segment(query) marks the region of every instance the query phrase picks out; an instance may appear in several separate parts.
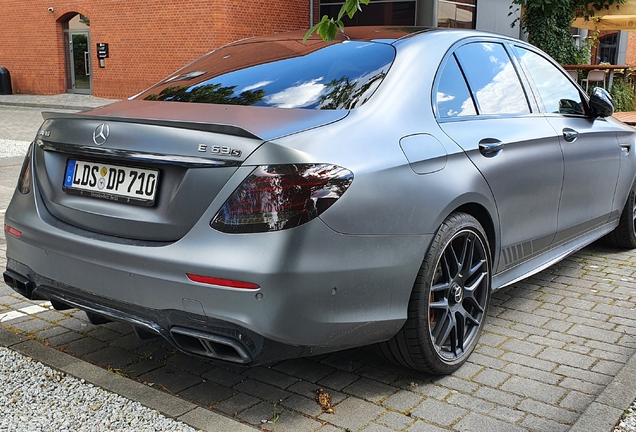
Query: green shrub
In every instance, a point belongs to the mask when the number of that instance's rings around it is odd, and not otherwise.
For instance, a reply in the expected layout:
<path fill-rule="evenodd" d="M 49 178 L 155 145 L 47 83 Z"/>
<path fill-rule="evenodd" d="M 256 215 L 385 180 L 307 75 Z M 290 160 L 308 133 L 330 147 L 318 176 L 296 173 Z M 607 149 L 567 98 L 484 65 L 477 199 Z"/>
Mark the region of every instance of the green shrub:
<path fill-rule="evenodd" d="M 614 101 L 615 107 L 615 111 L 619 112 L 622 111 L 634 111 L 635 103 L 635 93 L 633 87 L 627 83 L 626 83 L 621 79 L 617 79 L 619 80 L 614 80 L 610 93 Z"/>

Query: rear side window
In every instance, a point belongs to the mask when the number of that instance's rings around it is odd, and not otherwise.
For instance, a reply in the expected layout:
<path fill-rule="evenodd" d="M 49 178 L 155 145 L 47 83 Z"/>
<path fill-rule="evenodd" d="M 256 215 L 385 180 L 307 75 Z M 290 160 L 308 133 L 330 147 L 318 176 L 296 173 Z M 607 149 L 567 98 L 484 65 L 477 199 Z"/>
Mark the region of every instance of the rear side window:
<path fill-rule="evenodd" d="M 202 103 L 263 106 L 286 108 L 327 109 L 347 109 L 359 106 L 369 99 L 384 78 L 395 57 L 395 50 L 391 45 L 369 42 L 348 41 L 329 44 L 319 41 L 283 40 L 233 45 L 220 49 L 196 61 L 178 73 L 141 94 L 138 98 L 149 100 Z"/>
<path fill-rule="evenodd" d="M 481 42 L 468 44 L 459 48 L 455 53 L 467 79 L 468 83 L 477 103 L 477 108 L 480 115 L 498 115 L 527 114 L 531 112 L 522 86 L 514 66 L 503 45 L 496 43 L 489 43 Z"/>
<path fill-rule="evenodd" d="M 515 47 L 516 52 L 524 66 L 530 74 L 534 82 L 546 112 L 549 113 L 585 115 L 582 98 L 579 91 L 562 72 L 558 69 L 550 62 L 542 56 L 531 51 L 520 47 Z"/>
<path fill-rule="evenodd" d="M 439 118 L 447 118 L 469 116 L 477 114 L 473 101 L 463 76 L 459 68 L 455 57 L 451 55 L 441 73 L 436 96 L 437 104 L 437 110 Z"/>

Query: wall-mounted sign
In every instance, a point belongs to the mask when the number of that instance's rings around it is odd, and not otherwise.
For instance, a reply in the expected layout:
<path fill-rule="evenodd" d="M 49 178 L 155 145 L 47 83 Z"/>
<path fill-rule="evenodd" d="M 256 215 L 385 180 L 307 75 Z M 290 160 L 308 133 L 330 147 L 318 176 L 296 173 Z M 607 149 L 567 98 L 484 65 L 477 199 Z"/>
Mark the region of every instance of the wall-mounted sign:
<path fill-rule="evenodd" d="M 97 58 L 100 59 L 104 59 L 109 57 L 109 50 L 108 43 L 98 43 L 96 44 L 97 48 Z"/>

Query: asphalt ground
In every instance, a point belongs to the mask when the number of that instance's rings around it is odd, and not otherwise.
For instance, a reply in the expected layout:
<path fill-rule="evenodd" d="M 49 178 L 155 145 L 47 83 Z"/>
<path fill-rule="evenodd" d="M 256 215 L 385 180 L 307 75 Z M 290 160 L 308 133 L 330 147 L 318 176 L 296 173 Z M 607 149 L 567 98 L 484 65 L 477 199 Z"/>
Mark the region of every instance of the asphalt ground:
<path fill-rule="evenodd" d="M 406 431 L 413 432 L 432 431 L 612 431 L 623 412 L 636 397 L 636 251 L 616 250 L 597 242 L 535 276 L 494 293 L 484 332 L 473 355 L 461 369 L 450 376 L 436 377 L 401 368 L 382 360 L 368 347 L 319 356 L 285 361 L 266 367 L 260 366 L 244 369 L 225 367 L 184 355 L 160 339 L 140 341 L 128 326 L 116 322 L 94 327 L 79 310 L 55 311 L 46 303 L 28 301 L 0 282 L 0 344 L 96 385 L 132 399 L 197 428 L 212 431 L 270 430 L 279 431 Z M 11 99 L 15 106 L 4 105 L 0 96 L 0 147 L 3 139 L 30 142 L 40 122 L 34 120 L 42 109 L 18 106 L 19 97 Z M 0 223 L 12 195 L 22 160 L 18 157 L 0 158 Z M 335 413 L 323 413 L 315 399 L 319 387 L 330 393 Z M 80 109 L 85 104 L 76 98 L 74 104 L 40 96 L 51 109 Z M 0 233 L 0 269 L 6 265 L 6 242 Z"/>

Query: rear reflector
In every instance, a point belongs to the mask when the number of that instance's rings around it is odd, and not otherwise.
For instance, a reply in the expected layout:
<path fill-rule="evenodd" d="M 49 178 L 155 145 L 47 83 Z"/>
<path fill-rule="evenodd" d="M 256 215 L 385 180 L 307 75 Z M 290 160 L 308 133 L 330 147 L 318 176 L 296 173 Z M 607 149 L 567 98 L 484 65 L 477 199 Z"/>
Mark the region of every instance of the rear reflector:
<path fill-rule="evenodd" d="M 5 225 L 5 231 L 12 235 L 16 237 L 21 237 L 22 233 L 22 232 L 6 224 Z"/>
<path fill-rule="evenodd" d="M 250 289 L 257 289 L 261 287 L 259 285 L 247 282 L 231 280 L 213 277 L 190 274 L 185 275 L 192 281 L 200 283 L 215 285 L 233 288 Z"/>

